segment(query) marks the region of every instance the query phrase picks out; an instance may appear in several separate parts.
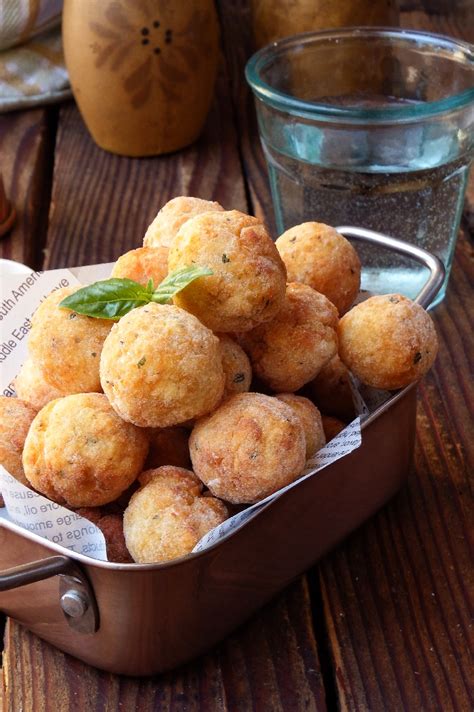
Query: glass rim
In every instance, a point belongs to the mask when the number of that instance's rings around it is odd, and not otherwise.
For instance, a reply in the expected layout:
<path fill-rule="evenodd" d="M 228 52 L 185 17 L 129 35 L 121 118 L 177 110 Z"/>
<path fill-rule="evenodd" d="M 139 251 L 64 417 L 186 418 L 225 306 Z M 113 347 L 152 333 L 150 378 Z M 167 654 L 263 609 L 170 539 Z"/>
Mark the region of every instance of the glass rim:
<path fill-rule="evenodd" d="M 320 118 L 327 121 L 340 121 L 346 119 L 353 123 L 368 122 L 413 121 L 460 109 L 474 102 L 474 45 L 465 41 L 434 33 L 416 30 L 381 27 L 348 27 L 346 28 L 312 31 L 283 38 L 267 45 L 252 55 L 246 64 L 245 71 L 246 79 L 256 97 L 274 108 L 305 118 Z M 461 92 L 438 100 L 416 104 L 397 105 L 375 108 L 338 107 L 333 105 L 299 99 L 273 87 L 261 78 L 261 73 L 269 61 L 298 46 L 314 45 L 320 40 L 328 39 L 341 40 L 350 37 L 382 38 L 388 40 L 409 40 L 426 47 L 435 45 L 453 53 L 461 51 L 467 66 L 472 65 L 473 75 L 473 87 Z M 453 56 L 453 61 L 459 61 Z"/>

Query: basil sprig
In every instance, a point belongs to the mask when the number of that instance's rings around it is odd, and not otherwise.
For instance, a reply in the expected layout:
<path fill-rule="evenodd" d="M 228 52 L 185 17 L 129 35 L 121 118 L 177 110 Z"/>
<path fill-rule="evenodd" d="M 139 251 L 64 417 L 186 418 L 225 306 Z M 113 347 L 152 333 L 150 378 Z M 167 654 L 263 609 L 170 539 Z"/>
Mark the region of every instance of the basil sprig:
<path fill-rule="evenodd" d="M 151 279 L 146 286 L 127 278 L 114 278 L 99 281 L 78 290 L 61 301 L 59 307 L 69 309 L 77 313 L 92 317 L 116 321 L 133 309 L 151 302 L 162 304 L 169 303 L 173 296 L 179 292 L 199 277 L 212 275 L 213 271 L 206 267 L 193 266 L 183 268 L 170 273 L 155 289 Z"/>

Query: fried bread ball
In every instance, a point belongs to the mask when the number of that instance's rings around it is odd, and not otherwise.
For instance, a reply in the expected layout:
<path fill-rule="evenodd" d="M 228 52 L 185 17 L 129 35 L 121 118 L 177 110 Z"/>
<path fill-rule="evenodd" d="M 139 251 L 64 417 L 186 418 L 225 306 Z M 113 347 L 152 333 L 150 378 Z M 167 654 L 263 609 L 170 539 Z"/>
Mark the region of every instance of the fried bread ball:
<path fill-rule="evenodd" d="M 219 339 L 222 347 L 222 360 L 225 377 L 225 383 L 224 398 L 239 392 L 248 392 L 252 378 L 252 372 L 249 358 L 239 344 L 225 334 L 218 334 Z"/>
<path fill-rule="evenodd" d="M 113 501 L 131 485 L 141 471 L 148 451 L 148 439 L 145 432 L 118 417 L 103 394 L 88 393 L 71 395 L 49 402 L 35 417 L 27 436 L 23 453 L 23 465 L 26 477 L 34 488 L 54 501 L 73 507 L 97 506 Z"/>
<path fill-rule="evenodd" d="M 273 320 L 239 336 L 239 341 L 249 356 L 254 373 L 270 388 L 275 391 L 293 392 L 299 389 L 317 375 L 321 369 L 337 352 L 337 310 L 325 296 L 315 291 L 309 286 L 296 283 L 288 283 L 285 300 L 281 309 Z"/>
<path fill-rule="evenodd" d="M 183 427 L 170 427 L 168 428 L 150 428 L 148 431 L 150 442 L 150 448 L 145 467 L 147 469 L 155 469 L 164 465 L 169 465 L 188 469 L 191 465 L 189 450 L 189 431 Z"/>
<path fill-rule="evenodd" d="M 163 246 L 169 248 L 177 233 L 181 226 L 189 219 L 203 212 L 216 211 L 222 211 L 225 209 L 217 202 L 205 200 L 199 198 L 183 196 L 179 196 L 172 199 L 163 206 L 147 229 L 143 243 L 145 247 L 154 247 Z"/>
<path fill-rule="evenodd" d="M 348 420 L 355 416 L 355 412 L 350 383 L 348 370 L 341 360 L 337 353 L 320 371 L 314 380 L 309 383 L 308 386 L 315 403 L 322 412 L 335 416 L 344 420 Z"/>
<path fill-rule="evenodd" d="M 322 414 L 322 422 L 326 439 L 327 443 L 328 442 L 338 435 L 347 425 L 342 421 L 337 418 Z"/>
<path fill-rule="evenodd" d="M 25 476 L 22 461 L 22 454 L 25 441 L 31 424 L 37 412 L 31 405 L 18 398 L 0 396 L 0 464 L 16 479 L 28 487 L 29 483 Z"/>
<path fill-rule="evenodd" d="M 249 330 L 261 323 L 269 321 L 279 310 L 284 300 L 286 273 L 284 265 L 263 223 L 258 219 L 234 210 L 221 212 L 207 212 L 192 218 L 181 227 L 170 249 L 168 266 L 171 271 L 194 264 L 208 267 L 213 271 L 212 275 L 195 281 L 175 296 L 174 303 L 192 313 L 211 329 L 218 332 L 240 332 Z"/>
<path fill-rule="evenodd" d="M 225 379 L 222 364 L 222 354 L 219 339 L 192 315 L 176 306 L 151 303 L 129 312 L 115 325 L 104 343 L 100 367 L 102 386 L 112 406 L 123 419 L 143 427 L 168 427 L 205 414 L 215 408 L 222 398 Z"/>
<path fill-rule="evenodd" d="M 131 279 L 146 286 L 151 278 L 155 288 L 161 283 L 168 273 L 168 248 L 161 246 L 159 247 L 142 247 L 127 252 L 119 257 L 114 266 L 111 275 L 112 278 L 126 278 Z"/>
<path fill-rule="evenodd" d="M 97 525 L 101 530 L 105 538 L 107 555 L 108 560 L 117 563 L 133 563 L 133 559 L 127 549 L 125 539 L 123 528 L 123 516 L 116 514 L 106 514 L 100 518 Z"/>
<path fill-rule="evenodd" d="M 227 519 L 228 511 L 224 504 L 214 497 L 201 497 L 202 485 L 192 471 L 176 467 L 161 467 L 143 473 L 140 477 L 141 488 L 133 495 L 124 514 L 124 530 L 127 547 L 136 563 L 164 562 L 188 554 L 206 533 Z"/>
<path fill-rule="evenodd" d="M 307 398 L 290 393 L 276 394 L 276 398 L 289 405 L 300 419 L 304 430 L 306 446 L 306 460 L 311 457 L 326 444 L 326 440 L 320 413 L 317 407 Z"/>
<path fill-rule="evenodd" d="M 47 382 L 41 369 L 37 363 L 30 357 L 23 364 L 14 382 L 15 390 L 19 398 L 27 402 L 37 410 L 41 409 L 50 401 L 68 394 L 67 392 L 63 392 L 51 385 Z"/>
<path fill-rule="evenodd" d="M 240 393 L 230 397 L 212 414 L 198 421 L 190 436 L 190 450 L 194 471 L 214 495 L 234 504 L 256 502 L 290 483 L 298 477 L 305 465 L 306 455 L 305 435 L 301 421 L 290 406 L 273 397 L 255 393 Z"/>
<path fill-rule="evenodd" d="M 327 297 L 336 307 L 341 315 L 345 313 L 353 303 L 360 289 L 361 264 L 356 251 L 348 240 L 341 235 L 333 228 L 327 225 L 315 222 L 306 222 L 284 232 L 276 241 L 276 245 L 286 267 L 289 281 L 301 282 L 310 286 Z"/>
<path fill-rule="evenodd" d="M 399 294 L 389 294 L 370 298 L 356 306 L 345 315 L 339 323 L 340 357 L 345 364 L 364 384 L 377 388 L 391 390 L 402 388 L 420 379 L 430 368 L 437 354 L 438 342 L 435 327 L 429 314 L 418 304 Z"/>
<path fill-rule="evenodd" d="M 106 544 L 107 560 L 118 563 L 134 563 L 127 549 L 123 529 L 123 516 L 119 514 L 107 514 L 101 508 L 93 507 L 84 507 L 76 510 L 76 513 L 92 522 L 102 531 Z"/>
<path fill-rule="evenodd" d="M 78 290 L 78 286 L 56 289 L 40 305 L 33 316 L 28 345 L 31 356 L 43 373 L 47 383 L 64 393 L 95 392 L 101 391 L 99 372 L 100 355 L 104 340 L 110 331 L 112 324 L 109 320 L 98 319 L 78 314 L 70 310 L 58 306 L 63 299 Z"/>

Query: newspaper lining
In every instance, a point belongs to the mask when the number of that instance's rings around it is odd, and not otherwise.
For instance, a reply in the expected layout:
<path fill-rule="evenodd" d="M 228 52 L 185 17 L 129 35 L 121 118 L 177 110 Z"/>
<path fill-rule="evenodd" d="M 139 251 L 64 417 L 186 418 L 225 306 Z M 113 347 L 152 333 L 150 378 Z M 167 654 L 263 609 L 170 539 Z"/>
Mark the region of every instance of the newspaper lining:
<path fill-rule="evenodd" d="M 73 551 L 99 559 L 106 560 L 106 545 L 104 537 L 100 529 L 87 519 L 33 491 L 16 480 L 0 464 L 0 490 L 5 501 L 7 518 L 0 508 L 0 515 L 27 530 Z"/>

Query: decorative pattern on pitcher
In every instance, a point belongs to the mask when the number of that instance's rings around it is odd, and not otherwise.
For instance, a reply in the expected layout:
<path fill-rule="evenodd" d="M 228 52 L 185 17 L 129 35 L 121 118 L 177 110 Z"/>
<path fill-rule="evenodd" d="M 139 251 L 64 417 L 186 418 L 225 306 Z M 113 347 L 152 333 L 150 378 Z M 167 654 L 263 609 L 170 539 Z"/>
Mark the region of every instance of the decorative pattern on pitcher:
<path fill-rule="evenodd" d="M 154 84 L 158 85 L 165 96 L 170 100 L 178 100 L 177 86 L 185 84 L 190 74 L 211 49 L 206 30 L 211 19 L 208 13 L 197 7 L 193 11 L 187 23 L 181 28 L 173 27 L 163 15 L 168 14 L 162 12 L 158 15 L 156 2 L 152 0 L 117 0 L 108 4 L 104 13 L 104 23 L 90 22 L 89 27 L 98 40 L 91 45 L 92 52 L 96 55 L 95 68 L 108 68 L 113 72 L 118 72 L 139 44 L 142 51 L 142 57 L 135 62 L 136 66 L 123 78 L 123 88 L 130 97 L 130 102 L 133 107 L 138 109 L 150 99 Z"/>

